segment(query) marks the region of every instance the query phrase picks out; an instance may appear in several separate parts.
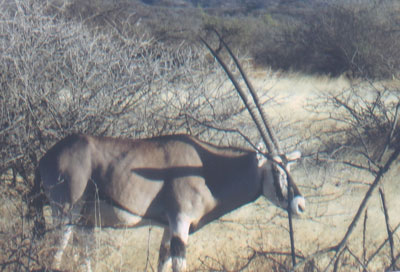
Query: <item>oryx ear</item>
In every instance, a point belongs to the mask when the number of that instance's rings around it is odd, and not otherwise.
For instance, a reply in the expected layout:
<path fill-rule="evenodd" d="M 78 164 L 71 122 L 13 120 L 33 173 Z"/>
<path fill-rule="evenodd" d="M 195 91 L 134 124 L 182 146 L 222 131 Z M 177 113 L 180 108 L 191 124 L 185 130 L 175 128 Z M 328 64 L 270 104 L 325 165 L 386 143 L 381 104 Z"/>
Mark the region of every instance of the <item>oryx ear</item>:
<path fill-rule="evenodd" d="M 286 154 L 286 158 L 288 162 L 289 160 L 289 162 L 298 160 L 301 156 L 301 152 L 296 150 L 297 151 L 294 151 L 288 154 Z"/>
<path fill-rule="evenodd" d="M 301 156 L 301 152 L 299 151 L 294 151 L 290 153 L 285 155 L 288 162 L 287 163 L 287 170 L 290 171 L 290 169 L 291 165 L 295 164 L 297 161 Z"/>

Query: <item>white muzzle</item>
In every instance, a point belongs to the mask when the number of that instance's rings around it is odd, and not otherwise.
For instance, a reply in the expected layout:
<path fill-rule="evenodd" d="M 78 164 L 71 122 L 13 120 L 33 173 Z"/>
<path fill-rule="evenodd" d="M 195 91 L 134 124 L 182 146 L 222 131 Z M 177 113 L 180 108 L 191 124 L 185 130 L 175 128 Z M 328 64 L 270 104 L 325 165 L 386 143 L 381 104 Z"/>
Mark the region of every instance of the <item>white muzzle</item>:
<path fill-rule="evenodd" d="M 305 210 L 305 201 L 304 197 L 300 196 L 295 196 L 297 197 L 294 197 L 291 203 L 291 208 L 293 213 L 298 215 L 302 214 Z"/>

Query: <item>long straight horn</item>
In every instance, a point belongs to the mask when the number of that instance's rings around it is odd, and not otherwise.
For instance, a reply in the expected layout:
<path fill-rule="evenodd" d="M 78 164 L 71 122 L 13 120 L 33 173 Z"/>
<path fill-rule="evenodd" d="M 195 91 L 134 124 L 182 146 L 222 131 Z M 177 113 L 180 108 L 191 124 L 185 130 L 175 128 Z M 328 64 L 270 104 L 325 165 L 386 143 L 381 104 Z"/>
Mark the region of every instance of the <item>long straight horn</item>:
<path fill-rule="evenodd" d="M 229 47 L 222 38 L 219 33 L 215 30 L 214 30 L 220 41 L 223 44 L 234 61 L 245 83 L 251 94 L 253 100 L 256 106 L 264 124 L 266 130 L 275 147 L 278 154 L 282 154 L 280 146 L 275 133 L 271 125 L 266 117 L 266 114 L 262 106 L 260 105 L 259 98 L 247 76 L 242 68 L 242 67 L 238 60 Z"/>
<path fill-rule="evenodd" d="M 268 132 L 266 130 L 266 124 L 264 127 L 261 123 L 253 108 L 250 105 L 246 95 L 241 87 L 225 63 L 222 59 L 211 47 L 204 39 L 200 37 L 201 42 L 202 41 L 212 54 L 217 60 L 224 70 L 225 72 L 228 76 L 235 88 L 238 92 L 241 98 L 250 114 L 260 133 L 262 138 L 266 145 L 268 152 L 273 153 L 275 153 L 275 149 L 274 144 L 270 139 L 268 136 Z"/>

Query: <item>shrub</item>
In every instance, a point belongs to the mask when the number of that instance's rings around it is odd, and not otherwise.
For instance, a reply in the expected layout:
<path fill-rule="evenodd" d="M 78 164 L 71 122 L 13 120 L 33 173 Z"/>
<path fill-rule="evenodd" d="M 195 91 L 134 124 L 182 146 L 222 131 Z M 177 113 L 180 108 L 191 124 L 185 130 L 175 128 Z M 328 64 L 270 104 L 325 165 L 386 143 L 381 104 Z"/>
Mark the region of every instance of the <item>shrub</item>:
<path fill-rule="evenodd" d="M 325 127 L 318 136 L 324 144 L 319 149 L 338 156 L 347 151 L 353 154 L 360 154 L 364 157 L 368 156 L 369 162 L 379 164 L 382 159 L 385 152 L 399 147 L 398 142 L 400 134 L 400 127 L 398 122 L 400 106 L 400 90 L 395 87 L 364 84 L 361 84 L 334 94 L 330 93 L 321 95 L 321 98 L 310 103 L 310 109 L 319 115 L 325 124 Z"/>
<path fill-rule="evenodd" d="M 45 1 L 35 0 L 26 1 L 18 0 L 13 2 L 5 1 L 0 3 L 0 115 L 0 157 L 0 177 L 4 185 L 0 193 L 3 206 L 2 217 L 9 218 L 17 211 L 19 216 L 0 225 L 0 231 L 5 235 L 15 234 L 9 242 L 1 243 L 0 264 L 6 271 L 28 270 L 41 265 L 42 250 L 32 241 L 32 225 L 28 220 L 27 202 L 32 185 L 34 169 L 43 153 L 58 140 L 71 133 L 86 133 L 95 135 L 140 137 L 181 132 L 188 132 L 195 135 L 212 135 L 201 123 L 230 122 L 233 115 L 242 111 L 235 93 L 221 91 L 225 80 L 217 64 L 206 60 L 203 49 L 182 43 L 175 47 L 168 47 L 152 38 L 147 32 L 135 31 L 135 26 L 97 30 L 80 21 L 64 19 L 63 12 L 55 13 L 54 7 Z M 125 35 L 124 29 L 129 29 L 131 35 Z"/>
<path fill-rule="evenodd" d="M 387 78 L 393 76 L 393 72 L 400 69 L 400 41 L 399 32 L 393 23 L 394 15 L 389 12 L 389 7 L 383 5 L 379 6 L 368 4 L 363 6 L 354 4 L 323 4 L 312 6 L 313 10 L 309 10 L 298 16 L 301 20 L 284 24 L 271 41 L 264 47 L 259 47 L 257 52 L 253 52 L 257 63 L 270 64 L 273 68 L 286 70 L 291 69 L 314 73 L 330 74 L 334 76 L 347 72 L 354 76 L 359 76 L 373 78 Z"/>

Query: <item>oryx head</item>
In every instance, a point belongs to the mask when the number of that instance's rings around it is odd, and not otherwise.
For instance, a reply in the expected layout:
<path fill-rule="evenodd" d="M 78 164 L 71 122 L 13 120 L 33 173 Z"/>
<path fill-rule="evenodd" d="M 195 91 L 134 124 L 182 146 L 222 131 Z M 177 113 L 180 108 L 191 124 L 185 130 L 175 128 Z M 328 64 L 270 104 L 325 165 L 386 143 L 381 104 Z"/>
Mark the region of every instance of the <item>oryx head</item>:
<path fill-rule="evenodd" d="M 290 187 L 290 191 L 288 191 L 289 185 L 288 187 L 289 182 L 287 172 L 282 168 L 285 163 L 286 165 L 286 170 L 290 172 L 290 166 L 294 164 L 301 156 L 300 151 L 295 151 L 286 155 L 274 156 L 270 161 L 260 154 L 258 156 L 259 167 L 261 171 L 263 195 L 270 201 L 277 206 L 286 210 L 289 202 L 288 197 L 290 200 L 290 205 L 293 214 L 301 214 L 305 209 L 305 200 L 294 182 L 291 182 Z"/>

